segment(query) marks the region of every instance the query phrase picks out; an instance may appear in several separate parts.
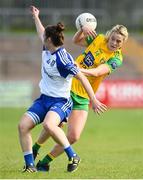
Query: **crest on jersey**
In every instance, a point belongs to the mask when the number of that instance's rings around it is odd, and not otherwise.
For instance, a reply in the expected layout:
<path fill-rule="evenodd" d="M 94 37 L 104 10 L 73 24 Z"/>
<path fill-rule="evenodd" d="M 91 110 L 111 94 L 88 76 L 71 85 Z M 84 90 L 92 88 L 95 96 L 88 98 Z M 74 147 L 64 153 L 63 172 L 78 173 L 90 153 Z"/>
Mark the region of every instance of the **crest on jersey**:
<path fill-rule="evenodd" d="M 116 69 L 118 66 L 116 62 L 114 61 L 109 64 L 112 66 L 112 69 Z"/>
<path fill-rule="evenodd" d="M 90 51 L 85 55 L 84 61 L 83 59 L 85 65 L 88 66 L 88 67 L 93 65 L 94 63 L 94 57 Z"/>
<path fill-rule="evenodd" d="M 57 61 L 49 59 L 46 61 L 48 65 L 49 64 L 52 68 L 56 62 Z"/>

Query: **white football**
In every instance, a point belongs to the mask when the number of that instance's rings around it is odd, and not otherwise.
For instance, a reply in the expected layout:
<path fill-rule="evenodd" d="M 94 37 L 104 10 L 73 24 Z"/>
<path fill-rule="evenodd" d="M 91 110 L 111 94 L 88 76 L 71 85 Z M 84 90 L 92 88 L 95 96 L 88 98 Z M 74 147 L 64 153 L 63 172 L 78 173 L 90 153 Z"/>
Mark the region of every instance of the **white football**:
<path fill-rule="evenodd" d="M 90 26 L 94 31 L 96 29 L 97 25 L 97 21 L 95 17 L 96 16 L 91 15 L 93 14 L 87 13 L 83 13 L 79 15 L 76 19 L 75 24 L 77 29 L 79 30 L 80 29 L 84 26 Z"/>

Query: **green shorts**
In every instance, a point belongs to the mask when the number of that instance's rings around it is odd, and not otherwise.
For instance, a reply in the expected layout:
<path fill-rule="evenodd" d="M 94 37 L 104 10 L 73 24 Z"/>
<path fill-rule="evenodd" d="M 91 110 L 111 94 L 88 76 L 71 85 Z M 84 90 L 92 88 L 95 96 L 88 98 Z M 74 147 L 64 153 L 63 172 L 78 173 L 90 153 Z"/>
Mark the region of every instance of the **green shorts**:
<path fill-rule="evenodd" d="M 83 110 L 88 111 L 89 109 L 89 100 L 86 98 L 84 98 L 75 94 L 76 93 L 71 92 L 71 96 L 73 103 L 73 110 Z"/>

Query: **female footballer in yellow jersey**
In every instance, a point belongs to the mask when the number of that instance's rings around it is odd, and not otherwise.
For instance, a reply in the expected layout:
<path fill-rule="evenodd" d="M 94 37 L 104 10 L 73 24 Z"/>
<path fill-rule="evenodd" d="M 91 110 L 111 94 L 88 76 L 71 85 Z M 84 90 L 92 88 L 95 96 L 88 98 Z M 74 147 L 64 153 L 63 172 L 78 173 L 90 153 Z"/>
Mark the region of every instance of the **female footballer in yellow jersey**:
<path fill-rule="evenodd" d="M 96 32 L 92 30 L 88 27 L 84 27 L 75 34 L 73 38 L 73 42 L 78 45 L 87 47 L 83 54 L 79 55 L 76 60 L 76 64 L 80 67 L 82 72 L 87 75 L 91 85 L 95 93 L 103 79 L 108 75 L 114 71 L 120 66 L 122 65 L 122 54 L 121 49 L 124 43 L 128 37 L 128 32 L 126 27 L 122 25 L 116 25 L 109 31 L 104 35 L 100 34 L 96 36 Z M 71 114 L 68 120 L 68 128 L 67 135 L 68 139 L 71 144 L 75 143 L 80 137 L 85 125 L 87 119 L 88 113 L 89 98 L 86 92 L 80 82 L 74 78 L 72 82 L 71 96 L 73 100 L 73 109 Z M 63 152 L 63 148 L 57 144 L 50 153 L 45 156 L 43 160 L 38 163 L 38 167 L 40 165 L 42 170 L 49 171 L 49 164 L 52 160 Z M 48 135 L 43 131 L 40 136 L 38 140 L 33 147 L 33 151 L 35 158 L 42 143 L 43 144 L 48 137 Z M 75 166 L 79 166 L 77 162 L 73 163 L 71 168 L 75 169 Z"/>
<path fill-rule="evenodd" d="M 90 82 L 95 93 L 100 83 L 107 74 L 112 72 L 113 71 L 122 64 L 122 56 L 120 48 L 115 51 L 111 51 L 107 46 L 107 41 L 105 36 L 101 34 L 100 34 L 93 40 L 91 39 L 86 42 L 90 44 L 89 45 L 82 55 L 80 55 L 76 60 L 76 62 L 80 68 L 84 69 L 92 69 L 92 71 L 90 70 L 90 72 L 85 70 L 81 70 L 88 75 L 88 79 Z M 88 96 L 85 90 L 78 80 L 77 81 L 74 77 L 72 85 L 72 92 L 76 93 L 75 94 L 85 98 L 88 98 Z M 97 72 L 93 73 L 97 67 L 101 67 L 99 68 L 103 70 L 102 71 L 106 68 L 107 73 L 105 75 L 104 73 L 99 75 Z M 101 74 L 101 70 L 99 70 L 100 72 Z"/>

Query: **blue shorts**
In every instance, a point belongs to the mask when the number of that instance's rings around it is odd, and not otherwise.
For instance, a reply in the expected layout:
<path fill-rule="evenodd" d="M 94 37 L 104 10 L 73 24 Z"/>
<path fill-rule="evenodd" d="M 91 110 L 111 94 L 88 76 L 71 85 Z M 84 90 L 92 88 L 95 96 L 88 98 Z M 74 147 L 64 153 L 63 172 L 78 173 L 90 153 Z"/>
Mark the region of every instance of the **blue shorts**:
<path fill-rule="evenodd" d="M 37 124 L 42 123 L 48 111 L 53 111 L 57 113 L 60 116 L 61 122 L 66 120 L 66 119 L 70 114 L 72 110 L 72 106 L 73 104 L 71 99 L 62 98 L 58 98 L 47 96 L 43 94 L 39 97 L 39 98 L 35 100 L 32 106 L 27 110 L 27 114 L 31 117 L 34 123 Z"/>

